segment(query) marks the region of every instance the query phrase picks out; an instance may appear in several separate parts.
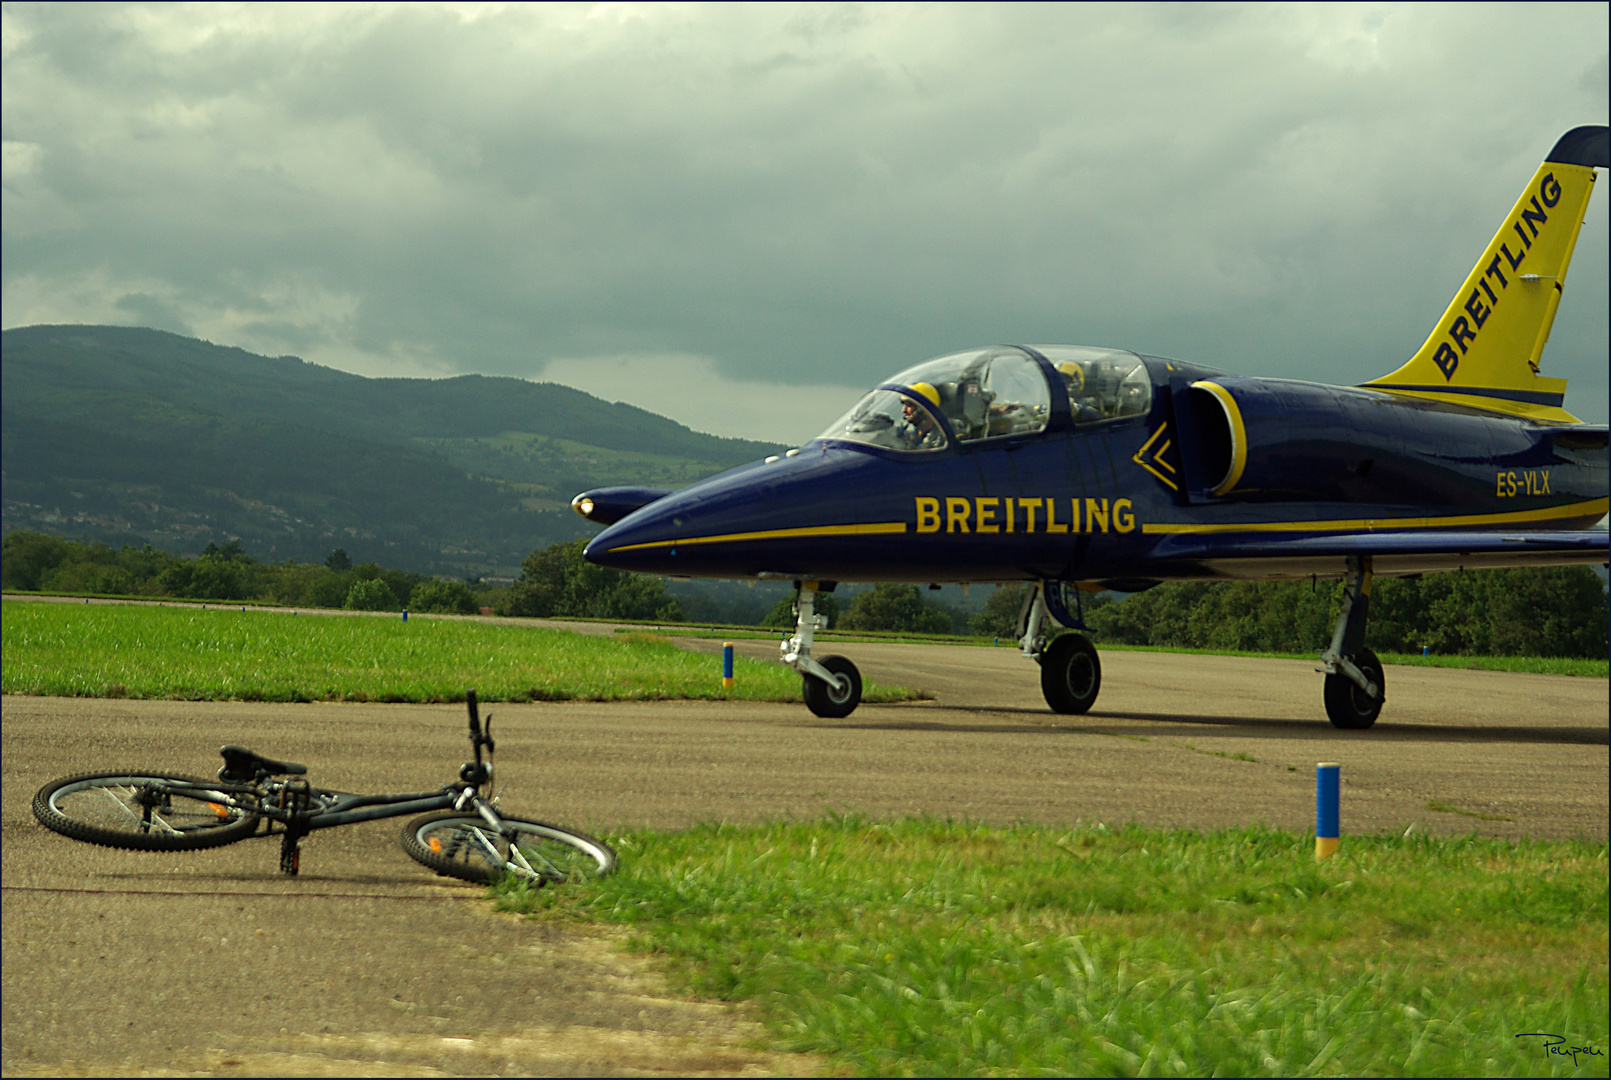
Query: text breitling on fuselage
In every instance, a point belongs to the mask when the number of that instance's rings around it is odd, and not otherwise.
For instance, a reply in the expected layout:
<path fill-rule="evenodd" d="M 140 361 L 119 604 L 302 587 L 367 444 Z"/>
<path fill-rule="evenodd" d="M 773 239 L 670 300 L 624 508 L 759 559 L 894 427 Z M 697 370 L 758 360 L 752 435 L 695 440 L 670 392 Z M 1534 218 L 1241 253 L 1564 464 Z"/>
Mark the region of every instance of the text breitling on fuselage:
<path fill-rule="evenodd" d="M 1093 533 L 1098 532 L 1131 533 L 1137 528 L 1132 500 L 1070 497 L 1065 513 L 1063 500 L 1055 498 L 975 497 L 919 497 L 915 498 L 916 533 Z"/>
<path fill-rule="evenodd" d="M 1466 313 L 1453 319 L 1445 331 L 1449 340 L 1440 343 L 1432 360 L 1448 380 L 1452 379 L 1458 367 L 1460 358 L 1465 355 L 1510 283 L 1501 267 L 1501 258 L 1508 262 L 1512 273 L 1518 273 L 1535 238 L 1539 236 L 1539 227 L 1549 220 L 1544 208 L 1554 209 L 1560 199 L 1562 190 L 1552 171 L 1546 174 L 1540 182 L 1537 194 L 1530 199 L 1531 209 L 1524 207 L 1518 219 L 1509 223 L 1519 239 L 1517 253 L 1513 254 L 1505 242 L 1477 281 L 1481 291 L 1473 289 L 1463 306 Z M 1498 292 L 1489 284 L 1490 278 L 1498 284 Z"/>

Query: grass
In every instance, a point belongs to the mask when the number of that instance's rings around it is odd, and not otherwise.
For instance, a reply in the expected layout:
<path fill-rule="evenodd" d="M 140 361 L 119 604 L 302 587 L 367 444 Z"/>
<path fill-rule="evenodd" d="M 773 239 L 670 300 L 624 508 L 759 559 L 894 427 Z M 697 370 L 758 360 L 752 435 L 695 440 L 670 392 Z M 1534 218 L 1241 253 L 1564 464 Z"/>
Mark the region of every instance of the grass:
<path fill-rule="evenodd" d="M 1396 665 L 1547 674 L 1594 678 L 1611 678 L 1611 661 L 1606 658 L 1428 655 L 1384 651 L 1377 654 L 1384 663 Z M 634 621 L 565 617 L 567 621 L 618 625 L 617 633 L 628 635 L 650 630 L 681 638 L 732 640 L 782 640 L 793 630 L 724 624 L 673 623 L 651 620 Z M 1018 649 L 1018 644 L 1010 639 L 894 632 L 824 630 L 815 635 L 820 643 L 884 643 L 939 644 Z M 1315 661 L 1319 652 L 1284 652 L 1131 645 L 1095 640 L 1100 651 L 1171 653 Z M 151 596 L 75 593 L 31 593 L 16 591 L 18 596 L 63 596 L 151 602 Z M 221 607 L 275 607 L 267 601 L 173 601 L 186 604 L 208 604 Z"/>
<path fill-rule="evenodd" d="M 466 688 L 475 687 L 483 701 L 700 699 L 705 700 L 800 701 L 800 676 L 782 666 L 736 657 L 736 688 L 722 690 L 719 659 L 679 649 L 664 639 L 643 633 L 618 639 L 533 627 L 423 618 L 296 616 L 288 612 L 209 608 L 7 602 L 3 606 L 4 644 L 0 688 L 6 694 L 206 700 L 436 702 L 462 700 Z M 864 683 L 864 701 L 906 700 L 918 695 L 903 688 Z"/>
<path fill-rule="evenodd" d="M 1338 856 L 1316 865 L 1312 838 L 1254 827 L 1208 833 L 1140 828 L 998 828 L 944 821 L 834 818 L 825 822 L 703 827 L 682 833 L 634 832 L 612 838 L 623 858 L 617 875 L 585 887 L 531 891 L 507 884 L 494 890 L 502 908 L 630 927 L 629 947 L 655 956 L 683 990 L 701 997 L 753 1003 L 781 1046 L 828 1055 L 831 1070 L 863 1075 L 1606 1075 L 1605 1056 L 1551 1057 L 1531 1032 L 1549 1032 L 1604 1054 L 1607 1043 L 1607 849 L 1603 844 L 1408 837 L 1345 838 Z"/>
<path fill-rule="evenodd" d="M 1440 656 L 1390 652 L 1378 654 L 1383 663 L 1398 665 L 1532 673 L 1607 678 L 1611 663 L 1605 658 L 1452 656 Z"/>

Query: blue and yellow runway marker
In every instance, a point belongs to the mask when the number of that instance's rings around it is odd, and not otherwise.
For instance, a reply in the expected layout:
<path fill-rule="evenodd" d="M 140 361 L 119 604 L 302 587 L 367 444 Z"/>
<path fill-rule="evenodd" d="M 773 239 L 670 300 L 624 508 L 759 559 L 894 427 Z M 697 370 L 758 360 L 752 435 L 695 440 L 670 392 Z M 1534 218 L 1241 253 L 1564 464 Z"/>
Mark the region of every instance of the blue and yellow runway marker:
<path fill-rule="evenodd" d="M 734 669 L 734 645 L 730 641 L 723 644 L 722 657 L 722 685 L 723 689 L 733 688 L 735 684 Z"/>
<path fill-rule="evenodd" d="M 1339 805 L 1340 765 L 1335 763 L 1318 763 L 1316 774 L 1316 842 L 1315 857 L 1317 862 L 1325 860 L 1337 851 L 1340 839 L 1340 810 Z"/>

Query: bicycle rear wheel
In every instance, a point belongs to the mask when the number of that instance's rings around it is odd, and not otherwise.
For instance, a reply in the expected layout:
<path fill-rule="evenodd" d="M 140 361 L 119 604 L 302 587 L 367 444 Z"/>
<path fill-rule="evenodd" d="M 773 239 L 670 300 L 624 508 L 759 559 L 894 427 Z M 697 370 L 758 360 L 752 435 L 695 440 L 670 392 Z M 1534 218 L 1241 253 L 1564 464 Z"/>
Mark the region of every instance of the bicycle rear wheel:
<path fill-rule="evenodd" d="M 411 821 L 402 832 L 402 847 L 412 858 L 440 874 L 483 884 L 501 875 L 506 869 L 544 884 L 579 880 L 608 873 L 616 864 L 616 855 L 605 843 L 579 832 L 539 822 L 503 816 L 503 832 L 494 829 L 479 815 L 447 811 L 424 816 Z"/>
<path fill-rule="evenodd" d="M 33 799 L 33 814 L 45 827 L 68 837 L 102 846 L 149 851 L 180 851 L 210 848 L 241 840 L 254 833 L 260 818 L 253 796 L 220 791 L 217 781 L 146 771 L 123 771 L 74 775 L 53 781 L 40 789 Z"/>

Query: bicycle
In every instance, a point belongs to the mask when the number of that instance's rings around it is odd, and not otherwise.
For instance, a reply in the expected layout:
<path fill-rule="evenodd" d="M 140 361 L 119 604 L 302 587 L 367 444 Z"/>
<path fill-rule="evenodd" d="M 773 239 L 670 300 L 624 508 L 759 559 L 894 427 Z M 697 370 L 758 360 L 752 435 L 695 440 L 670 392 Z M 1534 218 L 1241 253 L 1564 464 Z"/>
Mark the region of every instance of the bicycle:
<path fill-rule="evenodd" d="M 293 876 L 299 872 L 301 840 L 315 830 L 420 813 L 402 831 L 402 846 L 409 856 L 441 875 L 484 884 L 511 872 L 539 886 L 603 875 L 615 868 L 616 855 L 608 845 L 582 833 L 541 822 L 501 815 L 497 797 L 485 798 L 481 790 L 491 788 L 493 744 L 490 713 L 483 731 L 474 689 L 466 694 L 474 761 L 460 767 L 458 778 L 434 792 L 364 795 L 314 787 L 305 779 L 306 765 L 266 758 L 244 747 L 230 744 L 219 750 L 225 761 L 214 781 L 156 771 L 128 770 L 80 774 L 48 782 L 33 798 L 33 814 L 46 828 L 74 839 L 108 847 L 149 851 L 192 851 L 222 846 L 255 837 L 281 837 L 280 871 Z"/>

